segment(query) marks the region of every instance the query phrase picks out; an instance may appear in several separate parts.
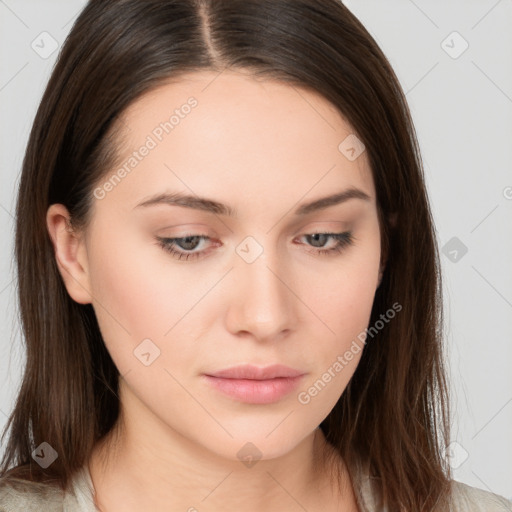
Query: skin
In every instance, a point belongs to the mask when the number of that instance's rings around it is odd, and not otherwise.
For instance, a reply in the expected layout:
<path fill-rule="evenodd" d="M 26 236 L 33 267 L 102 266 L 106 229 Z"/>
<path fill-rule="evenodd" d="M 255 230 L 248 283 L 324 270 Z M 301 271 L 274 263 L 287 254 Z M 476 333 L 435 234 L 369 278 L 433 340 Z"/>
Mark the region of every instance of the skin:
<path fill-rule="evenodd" d="M 91 224 L 82 232 L 66 229 L 67 209 L 61 204 L 50 205 L 46 223 L 55 248 L 55 257 L 69 295 L 78 303 L 93 305 L 106 346 L 121 374 L 120 395 L 122 410 L 116 446 L 110 438 L 96 447 L 89 464 L 99 509 L 106 511 L 190 511 L 357 510 L 352 483 L 339 455 L 333 465 L 341 469 L 340 486 L 330 480 L 325 456 L 329 448 L 318 426 L 333 408 L 357 367 L 362 350 L 306 405 L 296 398 L 322 376 L 368 325 L 375 292 L 383 269 L 374 183 L 365 151 L 352 162 L 337 147 L 353 130 L 333 106 L 317 93 L 275 82 L 258 80 L 240 72 L 224 72 L 219 76 L 210 72 L 195 73 L 157 88 L 137 100 L 122 114 L 127 138 L 122 147 L 125 161 L 170 114 L 193 96 L 199 104 L 102 199 L 94 198 Z M 297 389 L 274 404 L 249 404 L 224 396 L 203 381 L 202 374 L 245 363 L 263 366 L 279 362 L 306 373 Z M 174 205 L 135 207 L 151 195 L 178 190 L 225 203 L 238 211 L 234 218 Z M 301 217 L 293 214 L 299 205 L 353 187 L 365 191 L 370 200 L 353 199 Z M 204 253 L 197 259 L 179 260 L 159 246 L 155 237 L 184 237 L 191 233 L 211 237 L 192 248 L 182 243 L 176 250 Z M 333 238 L 316 241 L 308 234 L 351 231 L 355 241 L 340 252 L 317 253 L 337 245 Z M 148 367 L 133 355 L 138 345 L 148 337 L 161 353 Z M 264 251 L 250 264 L 235 249 L 250 235 Z M 240 461 L 237 452 L 250 441 L 262 456 L 251 468 Z M 247 246 L 252 255 L 257 244 Z"/>

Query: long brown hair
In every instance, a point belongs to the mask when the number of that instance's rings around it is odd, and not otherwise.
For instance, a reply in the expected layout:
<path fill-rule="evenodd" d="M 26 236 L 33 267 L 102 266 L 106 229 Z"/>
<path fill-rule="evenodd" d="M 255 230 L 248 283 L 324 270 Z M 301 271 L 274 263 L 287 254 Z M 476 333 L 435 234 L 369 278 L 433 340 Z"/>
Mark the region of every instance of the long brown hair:
<path fill-rule="evenodd" d="M 2 438 L 10 431 L 0 472 L 32 480 L 57 482 L 64 490 L 75 471 L 87 462 L 95 444 L 113 429 L 119 414 L 118 371 L 105 348 L 92 306 L 75 303 L 69 296 L 59 273 L 45 220 L 49 205 L 60 202 L 68 208 L 74 226 L 83 227 L 89 222 L 94 186 L 116 165 L 122 128 L 119 116 L 140 95 L 183 74 L 206 69 L 221 72 L 227 68 L 249 71 L 252 75 L 315 91 L 331 102 L 349 122 L 366 148 L 376 189 L 383 252 L 388 261 L 372 307 L 371 325 L 396 302 L 403 308 L 366 346 L 352 380 L 320 428 L 350 467 L 356 455 L 368 465 L 389 511 L 430 511 L 447 493 L 451 474 L 443 453 L 449 439 L 449 410 L 443 351 L 440 263 L 417 138 L 403 91 L 386 57 L 366 29 L 339 0 L 90 0 L 76 21 L 63 46 L 36 115 L 25 154 L 17 198 L 15 251 L 17 266 L 19 306 L 27 357 L 21 388 Z M 45 441 L 60 455 L 52 465 L 43 471 L 30 454 Z"/>

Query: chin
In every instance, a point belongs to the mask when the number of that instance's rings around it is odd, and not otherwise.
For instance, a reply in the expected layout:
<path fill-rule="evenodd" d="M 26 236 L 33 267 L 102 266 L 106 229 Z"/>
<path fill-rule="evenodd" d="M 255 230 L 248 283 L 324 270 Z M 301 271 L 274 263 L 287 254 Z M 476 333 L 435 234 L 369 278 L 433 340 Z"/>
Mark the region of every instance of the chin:
<path fill-rule="evenodd" d="M 295 449 L 303 440 L 313 433 L 313 430 L 306 431 L 302 430 L 291 431 L 290 427 L 284 428 L 281 424 L 272 433 L 272 429 L 276 427 L 276 423 L 271 429 L 266 429 L 260 432 L 255 428 L 240 430 L 236 433 L 232 431 L 233 439 L 224 439 L 224 445 L 220 442 L 214 446 L 212 446 L 212 450 L 227 459 L 241 462 L 251 467 L 260 461 L 276 459 L 284 456 Z"/>

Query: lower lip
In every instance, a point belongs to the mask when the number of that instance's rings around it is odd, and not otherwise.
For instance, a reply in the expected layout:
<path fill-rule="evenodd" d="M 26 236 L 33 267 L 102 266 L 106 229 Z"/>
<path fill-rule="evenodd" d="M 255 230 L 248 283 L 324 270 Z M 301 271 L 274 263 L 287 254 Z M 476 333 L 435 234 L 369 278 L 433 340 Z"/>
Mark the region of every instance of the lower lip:
<path fill-rule="evenodd" d="M 262 380 L 238 379 L 232 379 L 216 377 L 205 375 L 206 380 L 216 389 L 222 393 L 235 399 L 242 402 L 254 404 L 268 404 L 277 402 L 297 388 L 303 375 L 292 377 L 284 377 Z"/>

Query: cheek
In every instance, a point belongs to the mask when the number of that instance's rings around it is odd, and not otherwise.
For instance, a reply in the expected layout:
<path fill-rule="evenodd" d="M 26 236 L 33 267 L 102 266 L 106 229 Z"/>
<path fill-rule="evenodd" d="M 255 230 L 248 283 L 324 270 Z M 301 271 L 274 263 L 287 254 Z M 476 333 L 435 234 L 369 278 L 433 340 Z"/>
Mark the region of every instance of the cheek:
<path fill-rule="evenodd" d="M 356 335 L 367 326 L 372 308 L 376 290 L 380 258 L 380 248 L 377 242 L 378 238 L 368 238 L 367 244 L 353 247 L 351 251 L 337 259 L 335 263 L 330 265 L 329 270 L 315 276 L 307 273 L 303 278 L 301 288 L 308 298 L 308 303 L 313 311 L 326 324 L 323 330 L 334 346 L 340 347 L 348 341 L 351 336 Z"/>
<path fill-rule="evenodd" d="M 211 287 L 211 281 L 198 279 L 197 272 L 186 271 L 186 265 L 180 265 L 151 239 L 145 239 L 120 228 L 114 231 L 104 230 L 95 234 L 97 242 L 89 253 L 91 284 L 94 308 L 105 344 L 121 374 L 134 370 L 138 373 L 142 366 L 139 357 L 150 352 L 151 367 L 188 367 L 198 357 L 194 352 L 194 340 L 197 328 L 198 314 L 208 311 L 208 301 L 201 301 Z M 149 367 L 144 367 L 144 372 L 148 373 Z"/>
<path fill-rule="evenodd" d="M 106 346 L 114 357 L 121 358 L 119 366 L 121 372 L 123 367 L 132 363 L 133 351 L 145 338 L 158 340 L 169 330 L 173 323 L 173 308 L 176 301 L 176 292 L 166 286 L 152 260 L 159 249 L 149 243 L 143 244 L 138 240 L 131 239 L 129 233 L 105 229 L 94 234 L 96 243 L 89 253 L 90 284 L 93 297 L 93 305 Z"/>
<path fill-rule="evenodd" d="M 365 346 L 365 330 L 368 325 L 374 298 L 373 287 L 366 283 L 359 282 L 359 286 L 349 286 L 346 282 L 343 291 L 333 295 L 331 300 L 325 300 L 319 308 L 320 317 L 328 327 L 319 327 L 325 334 L 321 336 L 316 336 L 314 352 L 310 351 L 310 360 L 315 362 L 313 370 L 299 390 L 296 396 L 296 400 L 303 412 L 313 418 L 319 423 L 328 415 L 340 398 L 357 368 Z"/>
<path fill-rule="evenodd" d="M 317 275 L 315 280 L 310 274 L 304 276 L 301 288 L 304 292 L 308 304 L 316 317 L 315 321 L 318 325 L 315 347 L 315 354 L 312 358 L 316 360 L 315 371 L 306 385 L 315 387 L 310 391 L 317 402 L 324 402 L 327 408 L 334 405 L 355 371 L 362 355 L 365 344 L 365 332 L 368 326 L 376 290 L 380 258 L 380 249 L 377 235 L 373 238 L 368 238 L 368 243 L 339 258 L 335 265 L 331 266 L 330 272 L 322 276 Z M 322 398 L 316 399 L 321 390 Z"/>

